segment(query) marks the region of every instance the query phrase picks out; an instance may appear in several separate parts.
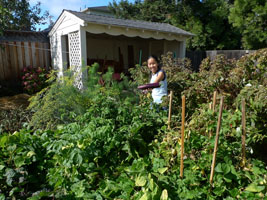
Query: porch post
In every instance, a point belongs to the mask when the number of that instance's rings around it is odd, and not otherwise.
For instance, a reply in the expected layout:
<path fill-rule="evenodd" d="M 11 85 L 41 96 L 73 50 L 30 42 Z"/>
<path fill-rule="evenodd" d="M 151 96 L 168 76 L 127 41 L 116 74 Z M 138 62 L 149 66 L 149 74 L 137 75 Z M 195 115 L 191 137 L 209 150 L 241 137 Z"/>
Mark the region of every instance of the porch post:
<path fill-rule="evenodd" d="M 186 50 L 186 41 L 181 41 L 180 44 L 180 52 L 179 50 L 180 54 L 179 57 L 181 58 L 185 58 Z"/>
<path fill-rule="evenodd" d="M 81 54 L 80 52 L 81 65 L 84 70 L 82 70 L 82 78 L 83 86 L 87 85 L 85 83 L 88 77 L 87 76 L 87 70 L 85 70 L 85 68 L 87 65 L 87 45 L 86 36 L 86 32 L 83 26 L 80 26 L 79 36 L 80 40 L 80 46 Z"/>

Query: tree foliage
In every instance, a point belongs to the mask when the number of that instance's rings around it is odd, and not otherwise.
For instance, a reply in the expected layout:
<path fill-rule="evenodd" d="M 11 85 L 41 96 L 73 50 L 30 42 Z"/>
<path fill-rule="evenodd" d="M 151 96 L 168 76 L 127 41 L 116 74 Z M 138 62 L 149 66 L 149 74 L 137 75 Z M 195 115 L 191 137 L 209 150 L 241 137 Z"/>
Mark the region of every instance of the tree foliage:
<path fill-rule="evenodd" d="M 206 50 L 215 49 L 239 49 L 241 45 L 240 42 L 240 35 L 237 29 L 234 28 L 229 24 L 228 19 L 230 5 L 230 2 L 223 0 L 206 0 L 202 1 L 196 0 L 192 0 L 190 1 L 181 1 L 177 4 L 176 8 L 176 12 L 172 15 L 172 21 L 173 25 L 180 27 L 195 34 L 195 36 L 188 40 L 188 48 L 193 50 L 200 49 Z"/>
<path fill-rule="evenodd" d="M 31 7 L 28 0 L 0 0 L 1 23 L 1 30 L 21 30 L 25 31 L 36 30 L 35 26 L 39 24 L 46 24 L 45 20 L 47 19 L 49 15 L 48 10 L 41 14 L 40 2 L 38 2 L 35 6 Z"/>
<path fill-rule="evenodd" d="M 229 20 L 233 25 L 233 26 L 238 28 L 242 34 L 242 44 L 244 48 L 249 49 L 256 49 L 263 48 L 267 46 L 267 2 L 264 0 L 235 0 L 234 5 L 230 10 Z"/>
<path fill-rule="evenodd" d="M 266 47 L 267 39 L 266 23 L 267 21 L 267 3 L 263 0 L 255 0 L 251 1 L 247 0 L 166 0 L 147 0 L 143 1 L 137 0 L 133 3 L 131 3 L 127 0 L 122 0 L 118 3 L 114 2 L 109 4 L 110 8 L 115 14 L 118 17 L 129 19 L 135 19 L 148 21 L 169 23 L 173 25 L 195 34 L 195 36 L 189 39 L 187 43 L 187 47 L 192 50 L 234 49 L 240 49 L 244 48 L 249 49 L 256 49 Z"/>
<path fill-rule="evenodd" d="M 128 19 L 135 19 L 148 21 L 155 22 L 164 22 L 169 23 L 170 21 L 170 13 L 174 12 L 175 6 L 174 1 L 172 0 L 147 0 L 145 1 L 137 0 L 133 3 L 129 3 L 128 0 L 123 0 L 118 3 L 114 0 L 109 5 L 110 8 L 116 16 L 121 18 Z"/>

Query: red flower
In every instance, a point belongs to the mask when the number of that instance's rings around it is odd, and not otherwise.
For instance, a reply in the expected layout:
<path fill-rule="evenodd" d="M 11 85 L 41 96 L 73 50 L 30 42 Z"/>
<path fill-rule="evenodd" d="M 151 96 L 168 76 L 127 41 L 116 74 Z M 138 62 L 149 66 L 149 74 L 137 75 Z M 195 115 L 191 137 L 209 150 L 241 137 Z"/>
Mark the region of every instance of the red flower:
<path fill-rule="evenodd" d="M 39 67 L 36 72 L 39 73 L 43 72 L 41 71 L 43 70 Z"/>

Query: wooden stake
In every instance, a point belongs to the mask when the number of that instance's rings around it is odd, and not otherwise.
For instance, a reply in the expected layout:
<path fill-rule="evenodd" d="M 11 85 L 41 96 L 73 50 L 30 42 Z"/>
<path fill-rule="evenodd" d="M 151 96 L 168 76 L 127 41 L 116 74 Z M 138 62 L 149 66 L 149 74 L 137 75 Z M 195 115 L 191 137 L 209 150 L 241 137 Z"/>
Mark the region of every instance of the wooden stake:
<path fill-rule="evenodd" d="M 219 135 L 221 123 L 222 114 L 223 106 L 223 97 L 221 97 L 220 106 L 219 115 L 218 119 L 216 132 L 215 143 L 214 147 L 213 158 L 211 168 L 210 180 L 210 184 L 212 184 L 213 181 L 214 171 L 216 160 L 216 156 L 218 145 Z"/>
<path fill-rule="evenodd" d="M 185 96 L 182 96 L 182 119 L 181 134 L 181 156 L 180 171 L 180 177 L 183 178 L 183 170 L 184 166 L 183 165 L 184 149 L 184 131 L 185 115 Z"/>
<path fill-rule="evenodd" d="M 170 129 L 171 119 L 172 104 L 173 95 L 173 91 L 170 91 L 169 107 L 168 122 L 168 129 Z"/>
<path fill-rule="evenodd" d="M 213 98 L 212 108 L 213 114 L 215 111 L 215 107 L 216 103 L 217 93 L 218 92 L 214 91 Z M 212 131 L 210 131 L 209 134 L 209 138 L 213 137 L 212 136 Z"/>
<path fill-rule="evenodd" d="M 246 164 L 245 163 L 245 148 L 246 132 L 246 124 L 245 109 L 245 99 L 243 99 L 242 102 L 242 163 Z"/>
<path fill-rule="evenodd" d="M 216 99 L 217 95 L 217 91 L 215 91 L 213 95 L 213 102 L 212 107 L 213 113 L 215 111 Z"/>
<path fill-rule="evenodd" d="M 212 103 L 209 103 L 209 109 L 212 110 Z"/>

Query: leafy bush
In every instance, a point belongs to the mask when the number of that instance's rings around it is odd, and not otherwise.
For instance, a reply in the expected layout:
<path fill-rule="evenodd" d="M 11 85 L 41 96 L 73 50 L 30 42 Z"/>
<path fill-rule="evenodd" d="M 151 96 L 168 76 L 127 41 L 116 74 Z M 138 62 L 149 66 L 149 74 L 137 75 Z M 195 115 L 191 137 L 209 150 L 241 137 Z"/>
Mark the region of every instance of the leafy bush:
<path fill-rule="evenodd" d="M 8 132 L 12 133 L 23 128 L 23 127 L 25 123 L 29 123 L 31 118 L 32 113 L 24 108 L 25 107 L 19 107 L 15 109 L 4 110 L 6 109 L 1 109 L 0 112 L 0 134 L 4 132 Z"/>
<path fill-rule="evenodd" d="M 133 94 L 130 90 L 126 89 L 129 88 L 127 77 L 123 77 L 123 81 L 119 82 L 112 79 L 113 72 L 111 67 L 109 70 L 102 78 L 105 83 L 104 85 L 99 84 L 100 75 L 97 71 L 99 66 L 96 64 L 88 68 L 88 81 L 86 82 L 85 89 L 81 91 L 74 85 L 75 79 L 75 75 L 70 71 L 65 71 L 64 76 L 59 79 L 54 75 L 50 78 L 49 82 L 52 82 L 50 86 L 44 89 L 31 98 L 29 107 L 34 113 L 30 123 L 33 127 L 37 128 L 46 129 L 55 129 L 56 126 L 60 124 L 67 124 L 76 121 L 77 116 L 83 115 L 93 104 L 95 98 L 98 98 L 99 95 L 105 93 L 115 99 L 119 102 L 128 97 L 133 96 Z"/>
<path fill-rule="evenodd" d="M 25 66 L 22 70 L 22 80 L 23 90 L 28 93 L 31 94 L 33 94 L 39 91 L 47 86 L 47 82 L 46 81 L 49 77 L 49 73 L 47 69 L 39 67 L 37 68 L 30 66 L 26 67 Z"/>

